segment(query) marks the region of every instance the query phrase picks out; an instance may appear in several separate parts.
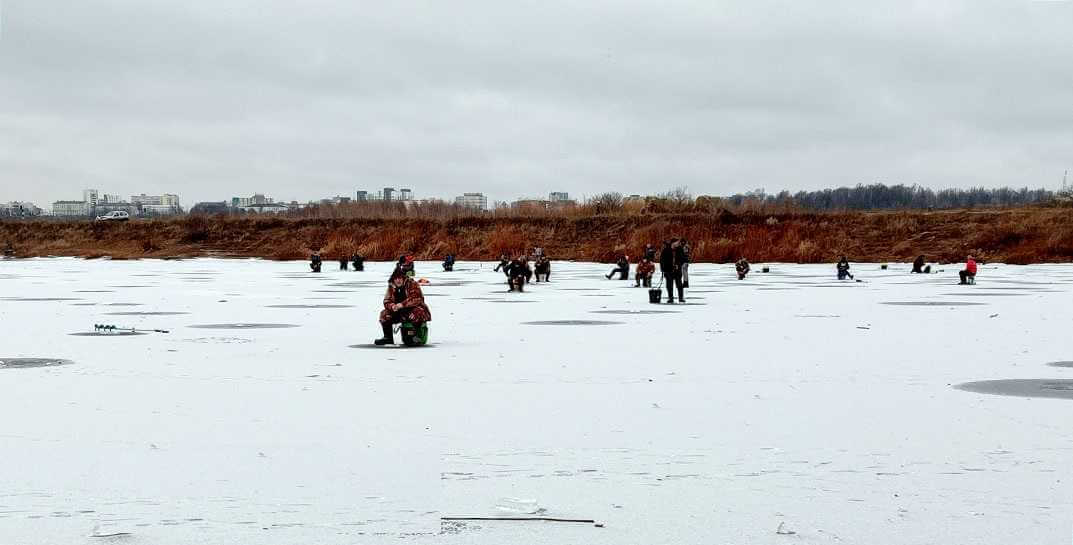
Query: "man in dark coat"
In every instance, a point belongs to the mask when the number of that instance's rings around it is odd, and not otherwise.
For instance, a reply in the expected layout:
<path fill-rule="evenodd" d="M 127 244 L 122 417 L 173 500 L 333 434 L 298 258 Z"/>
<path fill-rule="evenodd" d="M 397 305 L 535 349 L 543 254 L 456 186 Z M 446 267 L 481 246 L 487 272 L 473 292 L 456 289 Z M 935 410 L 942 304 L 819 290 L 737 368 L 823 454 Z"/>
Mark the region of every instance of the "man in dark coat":
<path fill-rule="evenodd" d="M 322 259 L 319 252 L 314 252 L 310 259 L 310 266 L 312 271 L 317 273 L 321 272 L 322 263 Z"/>
<path fill-rule="evenodd" d="M 685 302 L 684 293 L 684 288 L 682 282 L 682 265 L 685 259 L 684 253 L 679 244 L 679 240 L 676 238 L 665 242 L 660 255 L 660 269 L 667 284 L 668 298 L 668 303 L 672 305 L 675 301 L 674 296 L 676 287 L 680 302 Z"/>
<path fill-rule="evenodd" d="M 419 283 L 398 268 L 392 274 L 383 302 L 384 308 L 380 313 L 379 320 L 383 330 L 383 337 L 374 341 L 377 346 L 394 344 L 392 326 L 396 323 L 409 322 L 417 326 L 431 320 L 431 313 L 426 304 Z"/>
<path fill-rule="evenodd" d="M 365 258 L 359 253 L 355 253 L 351 258 L 353 270 L 358 271 L 364 271 L 364 262 Z"/>
<path fill-rule="evenodd" d="M 545 282 L 548 282 L 550 277 L 550 272 L 551 266 L 550 261 L 547 256 L 541 254 L 537 259 L 535 265 L 535 278 L 538 284 L 541 280 L 542 275 Z"/>
<path fill-rule="evenodd" d="M 925 255 L 920 255 L 913 261 L 913 267 L 911 273 L 916 273 L 927 274 L 931 272 L 931 265 L 925 266 Z"/>
<path fill-rule="evenodd" d="M 519 256 L 510 262 L 506 269 L 506 273 L 508 280 L 509 291 L 515 291 L 515 289 L 520 292 L 524 291 L 524 286 L 527 276 L 531 276 L 532 272 L 527 262 L 523 256 Z"/>
<path fill-rule="evenodd" d="M 744 280 L 747 274 L 750 272 L 751 268 L 749 263 L 746 258 L 742 257 L 735 265 L 736 270 L 739 280 Z"/>

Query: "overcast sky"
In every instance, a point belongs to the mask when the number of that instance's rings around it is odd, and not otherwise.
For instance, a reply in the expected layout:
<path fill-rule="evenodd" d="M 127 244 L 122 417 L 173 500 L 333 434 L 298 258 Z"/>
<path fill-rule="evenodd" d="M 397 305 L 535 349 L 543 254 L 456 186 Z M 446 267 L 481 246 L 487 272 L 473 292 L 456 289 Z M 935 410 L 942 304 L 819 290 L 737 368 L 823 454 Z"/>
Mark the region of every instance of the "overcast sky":
<path fill-rule="evenodd" d="M 728 194 L 757 188 L 798 190 L 878 181 L 933 186 L 1060 186 L 1063 170 L 1073 167 L 1073 1 L 847 3 L 774 2 L 541 0 L 530 2 L 295 0 L 0 0 L 0 201 L 80 199 L 83 187 L 121 194 L 179 192 L 185 204 L 262 192 L 280 199 L 306 200 L 387 186 L 412 188 L 418 198 L 481 191 L 499 201 L 563 190 L 579 197 L 609 191 L 646 194 L 686 185 L 693 194 Z"/>

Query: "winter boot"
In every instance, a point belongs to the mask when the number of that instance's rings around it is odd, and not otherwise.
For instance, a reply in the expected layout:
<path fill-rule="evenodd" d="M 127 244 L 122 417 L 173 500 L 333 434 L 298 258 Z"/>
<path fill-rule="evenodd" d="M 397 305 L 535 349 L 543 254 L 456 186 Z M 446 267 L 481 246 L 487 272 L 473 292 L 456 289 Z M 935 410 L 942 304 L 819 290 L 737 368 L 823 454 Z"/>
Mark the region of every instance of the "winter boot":
<path fill-rule="evenodd" d="M 393 334 L 393 327 L 391 323 L 382 323 L 383 332 L 384 334 L 383 338 L 377 339 L 373 342 L 377 346 L 390 345 L 394 345 Z"/>

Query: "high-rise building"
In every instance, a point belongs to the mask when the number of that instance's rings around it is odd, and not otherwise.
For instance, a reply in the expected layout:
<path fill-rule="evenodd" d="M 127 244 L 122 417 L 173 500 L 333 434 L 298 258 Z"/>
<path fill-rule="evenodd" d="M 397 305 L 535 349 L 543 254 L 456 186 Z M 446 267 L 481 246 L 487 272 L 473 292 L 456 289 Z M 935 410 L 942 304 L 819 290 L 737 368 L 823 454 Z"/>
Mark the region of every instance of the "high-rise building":
<path fill-rule="evenodd" d="M 553 202 L 570 201 L 568 192 L 551 192 L 549 195 L 549 201 L 555 203 Z"/>
<path fill-rule="evenodd" d="M 99 203 L 98 200 L 98 189 L 85 189 L 83 192 L 83 203 L 84 213 L 88 215 L 95 213 L 95 211 Z"/>
<path fill-rule="evenodd" d="M 370 200 L 368 191 L 360 190 L 359 189 L 356 193 L 356 201 L 366 201 Z"/>
<path fill-rule="evenodd" d="M 396 189 L 389 187 L 385 187 L 382 191 L 382 200 L 389 201 L 393 200 L 393 195 Z"/>
<path fill-rule="evenodd" d="M 482 210 L 487 210 L 487 197 L 483 195 L 483 193 L 476 192 L 474 193 L 464 193 L 463 195 L 456 197 L 455 202 L 457 204 L 464 207 Z"/>
<path fill-rule="evenodd" d="M 399 192 L 400 192 L 399 200 L 404 201 L 408 201 L 413 200 L 413 194 L 411 189 L 406 188 L 402 188 Z"/>

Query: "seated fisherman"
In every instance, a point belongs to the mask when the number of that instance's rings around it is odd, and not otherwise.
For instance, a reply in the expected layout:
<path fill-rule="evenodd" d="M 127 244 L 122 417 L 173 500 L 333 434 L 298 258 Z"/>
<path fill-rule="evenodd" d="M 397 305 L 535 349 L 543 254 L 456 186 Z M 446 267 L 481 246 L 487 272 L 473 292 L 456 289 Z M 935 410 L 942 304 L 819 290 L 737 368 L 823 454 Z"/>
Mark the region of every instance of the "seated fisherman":
<path fill-rule="evenodd" d="M 407 322 L 412 323 L 418 327 L 422 324 L 431 320 L 430 311 L 425 302 L 422 291 L 418 283 L 405 272 L 398 268 L 392 273 L 383 303 L 385 309 L 380 313 L 379 320 L 383 330 L 383 337 L 374 341 L 377 346 L 394 344 L 393 333 L 393 324 Z"/>
<path fill-rule="evenodd" d="M 743 280 L 750 271 L 750 265 L 746 258 L 742 257 L 735 265 L 736 270 L 739 280 Z"/>
<path fill-rule="evenodd" d="M 972 279 L 973 283 L 977 272 L 977 265 L 972 255 L 967 256 L 966 268 L 959 272 L 960 284 L 968 284 L 970 279 Z"/>
<path fill-rule="evenodd" d="M 646 251 L 645 255 L 637 265 L 635 275 L 636 283 L 635 287 L 640 287 L 643 282 L 644 287 L 651 287 L 653 277 L 655 270 L 655 264 L 648 258 L 648 254 Z"/>
<path fill-rule="evenodd" d="M 854 276 L 849 272 L 850 266 L 847 260 L 846 256 L 841 256 L 840 261 L 836 264 L 837 276 L 839 280 L 843 280 L 847 278 L 847 277 L 852 280 Z"/>
<path fill-rule="evenodd" d="M 913 261 L 913 267 L 910 273 L 916 273 L 927 274 L 931 272 L 931 265 L 925 266 L 925 255 L 920 255 Z"/>

